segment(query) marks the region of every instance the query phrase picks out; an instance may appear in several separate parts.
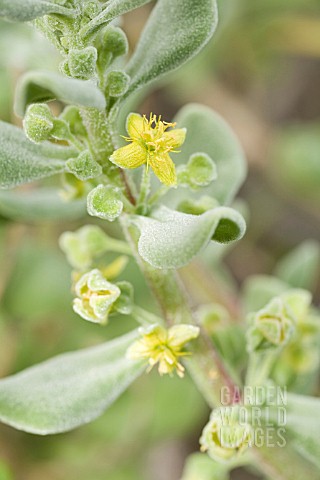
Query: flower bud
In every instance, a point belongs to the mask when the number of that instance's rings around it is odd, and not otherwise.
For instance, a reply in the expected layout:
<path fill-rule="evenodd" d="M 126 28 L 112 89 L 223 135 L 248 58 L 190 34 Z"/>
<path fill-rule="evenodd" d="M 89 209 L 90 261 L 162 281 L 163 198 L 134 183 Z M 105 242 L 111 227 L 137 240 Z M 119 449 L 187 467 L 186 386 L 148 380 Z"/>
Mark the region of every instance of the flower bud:
<path fill-rule="evenodd" d="M 124 72 L 119 70 L 115 70 L 108 73 L 106 80 L 107 82 L 107 92 L 108 92 L 110 96 L 117 97 L 124 95 L 128 89 L 130 81 L 130 77 Z"/>
<path fill-rule="evenodd" d="M 120 190 L 110 185 L 106 186 L 102 185 L 99 185 L 89 193 L 87 199 L 87 208 L 89 215 L 94 216 L 111 221 L 113 221 L 120 216 L 123 208 L 123 204 L 120 198 Z"/>
<path fill-rule="evenodd" d="M 74 299 L 73 306 L 74 311 L 86 320 L 96 323 L 104 324 L 107 323 L 108 317 L 113 305 L 121 294 L 121 290 L 118 286 L 107 281 L 99 269 L 95 269 L 81 276 L 75 286 L 75 291 L 78 298 Z"/>
<path fill-rule="evenodd" d="M 53 129 L 53 124 L 54 118 L 47 104 L 31 104 L 28 108 L 25 116 L 23 121 L 23 125 L 26 136 L 34 143 L 39 143 L 43 141 L 47 140 L 51 137 L 51 133 Z"/>
<path fill-rule="evenodd" d="M 251 445 L 253 438 L 253 430 L 251 426 L 247 421 L 247 416 L 245 408 L 237 405 L 222 407 L 214 410 L 210 416 L 210 420 L 203 430 L 202 435 L 200 439 L 201 451 L 207 452 L 210 457 L 218 462 L 230 460 L 240 455 Z"/>
<path fill-rule="evenodd" d="M 217 178 L 217 170 L 216 165 L 210 157 L 205 153 L 194 153 L 190 158 L 187 165 L 181 166 L 178 170 L 178 183 L 183 186 L 191 187 L 193 189 L 198 189 L 199 187 L 203 187 L 208 186 L 211 182 Z"/>
<path fill-rule="evenodd" d="M 66 166 L 69 172 L 76 176 L 79 179 L 83 181 L 94 178 L 102 174 L 102 168 L 92 157 L 89 151 L 85 150 L 85 151 L 81 152 L 78 157 L 69 159 L 66 163 Z"/>
<path fill-rule="evenodd" d="M 85 3 L 83 7 L 83 15 L 89 17 L 91 20 L 101 12 L 101 5 L 98 0 L 92 1 L 94 0 L 90 0 Z"/>
<path fill-rule="evenodd" d="M 63 111 L 60 116 L 60 118 L 66 122 L 69 126 L 71 133 L 77 137 L 81 136 L 84 137 L 88 134 L 87 133 L 81 117 L 79 108 L 75 106 L 71 105 L 73 106 L 67 106 Z"/>
<path fill-rule="evenodd" d="M 105 234 L 104 231 L 97 226 L 91 225 L 87 225 L 74 232 L 64 232 L 61 236 L 59 240 L 60 247 L 66 255 L 69 262 L 74 268 L 82 270 L 90 267 L 94 258 L 109 250 L 109 248 L 115 241 Z"/>
<path fill-rule="evenodd" d="M 90 46 L 83 49 L 73 49 L 69 51 L 68 60 L 68 66 L 70 74 L 73 78 L 85 80 L 89 79 L 93 77 L 95 73 L 97 57 L 97 52 L 96 48 Z"/>
<path fill-rule="evenodd" d="M 116 57 L 124 55 L 128 52 L 128 41 L 126 36 L 124 32 L 120 28 L 112 26 L 109 26 L 105 31 L 103 35 L 102 45 L 104 50 L 112 53 L 113 56 Z"/>
<path fill-rule="evenodd" d="M 248 348 L 249 351 L 254 351 L 270 349 L 284 346 L 290 339 L 295 329 L 296 320 L 288 304 L 280 297 L 276 297 L 267 304 L 266 307 L 260 310 L 255 314 L 251 318 L 252 325 L 247 332 Z"/>

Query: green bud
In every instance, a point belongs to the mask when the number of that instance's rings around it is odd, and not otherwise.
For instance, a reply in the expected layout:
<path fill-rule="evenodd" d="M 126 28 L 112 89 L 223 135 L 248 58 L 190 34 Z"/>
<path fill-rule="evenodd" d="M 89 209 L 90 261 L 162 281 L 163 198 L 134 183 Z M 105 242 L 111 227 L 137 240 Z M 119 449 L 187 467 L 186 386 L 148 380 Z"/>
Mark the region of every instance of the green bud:
<path fill-rule="evenodd" d="M 87 225 L 74 232 L 65 232 L 60 236 L 59 243 L 61 249 L 66 255 L 69 262 L 74 268 L 82 270 L 90 267 L 94 258 L 109 250 L 109 243 L 115 242 L 103 232 L 104 231 L 97 226 L 91 225 Z"/>
<path fill-rule="evenodd" d="M 92 0 L 84 4 L 83 11 L 83 15 L 89 17 L 91 20 L 101 12 L 101 3 L 100 5 L 99 1 L 92 1 Z"/>
<path fill-rule="evenodd" d="M 184 186 L 190 187 L 193 189 L 198 189 L 199 187 L 203 187 L 208 186 L 211 182 L 217 178 L 217 172 L 216 165 L 211 158 L 207 154 L 203 153 L 194 153 L 190 158 L 187 164 L 179 167 L 178 172 L 178 181 L 179 185 Z"/>
<path fill-rule="evenodd" d="M 110 96 L 117 97 L 124 95 L 128 89 L 130 81 L 130 77 L 124 72 L 122 71 L 116 70 L 108 73 L 106 80 L 107 84 L 107 92 L 108 92 Z"/>
<path fill-rule="evenodd" d="M 75 291 L 78 298 L 74 299 L 73 306 L 74 311 L 86 320 L 96 323 L 105 324 L 107 323 L 108 317 L 113 305 L 120 295 L 121 293 L 119 287 L 107 281 L 103 275 L 97 268 L 81 276 L 75 286 Z"/>
<path fill-rule="evenodd" d="M 200 215 L 205 212 L 219 206 L 219 202 L 215 199 L 211 197 L 207 196 L 203 196 L 199 199 L 187 199 L 181 202 L 178 206 L 178 211 L 195 215 Z"/>
<path fill-rule="evenodd" d="M 64 120 L 58 119 L 54 119 L 53 122 L 53 128 L 51 134 L 52 138 L 54 138 L 58 140 L 69 140 L 70 138 L 70 130 L 68 125 Z"/>
<path fill-rule="evenodd" d="M 97 57 L 97 51 L 95 47 L 90 46 L 80 50 L 78 49 L 73 49 L 69 51 L 68 60 L 68 64 L 70 75 L 74 78 L 85 80 L 89 79 L 93 77 L 95 73 Z"/>
<path fill-rule="evenodd" d="M 207 452 L 210 457 L 218 462 L 231 460 L 245 452 L 252 443 L 253 439 L 253 430 L 251 426 L 247 421 L 247 413 L 244 407 L 236 405 L 223 407 L 214 410 L 210 416 L 210 420 L 203 430 L 202 435 L 200 439 L 201 451 Z"/>
<path fill-rule="evenodd" d="M 26 136 L 34 143 L 39 143 L 43 141 L 47 140 L 51 137 L 51 133 L 53 129 L 53 124 L 54 118 L 48 105 L 44 104 L 31 104 L 28 108 L 25 116 L 23 121 L 23 125 Z"/>
<path fill-rule="evenodd" d="M 128 315 L 132 313 L 133 303 L 133 287 L 129 282 L 125 281 L 121 281 L 116 283 L 121 292 L 120 296 L 116 301 L 113 306 L 113 310 L 119 313 L 124 315 Z"/>
<path fill-rule="evenodd" d="M 76 199 L 81 198 L 86 194 L 88 190 L 88 186 L 82 181 L 77 178 L 72 174 L 66 172 L 61 175 L 63 189 L 60 192 L 61 197 L 68 201 Z"/>
<path fill-rule="evenodd" d="M 113 252 L 130 254 L 130 249 L 125 242 L 109 237 L 100 227 L 93 225 L 87 225 L 74 232 L 67 231 L 62 234 L 59 240 L 60 247 L 65 254 L 71 266 L 79 270 L 84 270 L 90 268 L 95 258 L 106 252 Z M 125 267 L 127 263 L 127 257 L 120 256 L 104 269 L 103 273 L 106 278 L 113 278 L 119 275 Z"/>
<path fill-rule="evenodd" d="M 87 208 L 89 215 L 95 216 L 106 220 L 113 221 L 118 218 L 121 213 L 123 208 L 123 204 L 120 198 L 120 189 L 110 186 L 99 185 L 94 189 L 90 192 L 87 198 Z"/>
<path fill-rule="evenodd" d="M 89 151 L 85 150 L 86 151 L 81 152 L 78 157 L 69 159 L 66 163 L 66 166 L 69 172 L 76 176 L 79 179 L 83 181 L 94 178 L 102 174 L 102 167 L 93 159 Z"/>
<path fill-rule="evenodd" d="M 104 32 L 102 40 L 102 47 L 105 52 L 111 52 L 114 57 L 125 55 L 128 51 L 128 41 L 126 36 L 124 32 L 120 28 L 112 26 L 109 26 Z"/>
<path fill-rule="evenodd" d="M 88 134 L 87 133 L 80 114 L 80 110 L 78 107 L 74 106 L 67 106 L 63 111 L 60 116 L 62 120 L 66 121 L 69 126 L 71 133 L 77 137 L 82 136 L 80 137 L 84 137 Z"/>
<path fill-rule="evenodd" d="M 269 302 L 266 307 L 260 310 L 250 318 L 252 325 L 247 332 L 248 348 L 249 351 L 257 351 L 281 347 L 287 343 L 291 337 L 295 329 L 296 324 L 296 320 L 288 304 L 280 297 L 276 297 Z"/>

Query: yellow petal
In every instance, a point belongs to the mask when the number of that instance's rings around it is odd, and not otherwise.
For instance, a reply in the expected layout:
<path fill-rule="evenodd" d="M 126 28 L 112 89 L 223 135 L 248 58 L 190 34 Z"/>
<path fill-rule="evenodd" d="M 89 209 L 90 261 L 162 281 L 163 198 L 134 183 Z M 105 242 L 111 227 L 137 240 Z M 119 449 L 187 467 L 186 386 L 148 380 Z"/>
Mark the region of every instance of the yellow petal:
<path fill-rule="evenodd" d="M 172 186 L 176 185 L 177 181 L 175 166 L 168 153 L 161 153 L 163 154 L 153 155 L 149 155 L 149 162 L 155 174 L 159 179 L 163 183 L 168 186 Z"/>
<path fill-rule="evenodd" d="M 129 135 L 132 139 L 139 139 L 144 130 L 144 120 L 142 116 L 136 113 L 130 113 L 127 118 L 126 124 L 126 128 Z"/>
<path fill-rule="evenodd" d="M 136 142 L 129 143 L 130 144 L 120 148 L 113 153 L 110 158 L 111 162 L 123 168 L 136 168 L 147 162 L 147 151 Z"/>
<path fill-rule="evenodd" d="M 164 144 L 165 143 L 168 147 L 172 147 L 174 149 L 178 148 L 184 143 L 186 135 L 186 128 L 181 128 L 183 129 L 174 129 L 167 132 L 164 132 L 163 137 L 165 140 Z"/>
<path fill-rule="evenodd" d="M 198 337 L 200 331 L 199 327 L 187 324 L 178 324 L 180 325 L 175 325 L 170 328 L 168 332 L 168 342 L 171 347 L 177 347 L 182 346 L 189 341 Z"/>

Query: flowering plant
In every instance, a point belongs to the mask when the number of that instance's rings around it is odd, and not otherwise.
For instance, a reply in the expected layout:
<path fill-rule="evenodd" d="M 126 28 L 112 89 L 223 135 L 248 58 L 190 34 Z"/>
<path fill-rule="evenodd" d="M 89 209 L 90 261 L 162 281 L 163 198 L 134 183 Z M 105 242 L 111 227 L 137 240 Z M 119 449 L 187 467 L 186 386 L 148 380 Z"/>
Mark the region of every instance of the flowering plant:
<path fill-rule="evenodd" d="M 133 104 L 148 85 L 189 61 L 208 43 L 215 31 L 218 21 L 216 0 L 157 0 L 134 51 L 128 60 L 128 39 L 119 25 L 119 16 L 150 2 L 146 0 L 0 0 L 0 15 L 9 21 L 30 22 L 48 38 L 61 54 L 59 72 L 31 71 L 21 77 L 16 90 L 15 111 L 23 120 L 23 129 L 0 121 L 0 188 L 9 189 L 33 182 L 44 181 L 42 187 L 3 193 L 1 201 L 39 221 L 49 218 L 79 218 L 85 225 L 61 235 L 60 246 L 72 268 L 73 310 L 84 321 L 109 327 L 113 317 L 129 317 L 140 325 L 111 341 L 60 356 L 0 380 L 0 421 L 21 430 L 42 435 L 64 432 L 80 426 L 98 417 L 139 377 L 156 366 L 160 375 L 178 376 L 183 383 L 186 370 L 213 411 L 200 439 L 202 453 L 191 455 L 183 474 L 183 480 L 223 478 L 236 466 L 252 465 L 269 478 L 300 480 L 305 472 L 313 480 L 319 476 L 319 402 L 311 396 L 289 393 L 286 406 L 288 411 L 285 454 L 292 469 L 287 469 L 277 454 L 271 455 L 265 443 L 259 446 L 255 440 L 254 408 L 258 405 L 261 411 L 260 429 L 267 429 L 267 403 L 248 404 L 237 392 L 241 386 L 266 389 L 269 385 L 290 386 L 293 393 L 303 374 L 315 375 L 319 368 L 319 311 L 311 305 L 311 296 L 303 285 L 298 288 L 289 276 L 272 288 L 274 278 L 248 285 L 244 296 L 249 308 L 235 311 L 222 299 L 210 298 L 208 302 L 194 301 L 192 290 L 201 287 L 193 277 L 192 261 L 202 256 L 222 257 L 229 245 L 241 239 L 246 231 L 245 210 L 236 204 L 235 197 L 245 178 L 246 162 L 241 145 L 226 122 L 208 107 L 197 104 L 184 106 L 169 123 L 160 114 L 131 112 Z M 153 309 L 134 298 L 134 281 L 128 281 L 126 268 L 134 261 L 137 265 L 159 305 Z M 222 405 L 221 392 L 226 387 L 230 390 L 228 405 Z M 46 186 L 49 177 L 58 178 L 53 191 Z M 272 412 L 272 423 L 276 428 L 282 425 Z M 120 227 L 119 234 L 109 228 L 112 221 Z M 119 255 L 109 262 L 109 252 Z M 248 415 L 241 419 L 241 407 Z M 219 290 L 225 287 L 219 278 Z M 316 420 L 318 427 L 309 428 Z"/>

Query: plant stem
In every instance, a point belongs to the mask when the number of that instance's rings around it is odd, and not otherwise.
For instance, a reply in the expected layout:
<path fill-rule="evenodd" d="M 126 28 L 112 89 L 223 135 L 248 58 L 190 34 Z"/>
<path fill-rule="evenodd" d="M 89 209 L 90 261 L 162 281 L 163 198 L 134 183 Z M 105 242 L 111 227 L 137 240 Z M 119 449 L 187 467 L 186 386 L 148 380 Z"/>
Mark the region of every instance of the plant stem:
<path fill-rule="evenodd" d="M 252 352 L 249 357 L 248 367 L 246 376 L 246 380 L 245 384 L 252 386 L 259 386 L 265 383 L 269 376 L 275 360 L 277 356 L 277 352 L 271 351 L 267 351 L 265 352 Z"/>
<path fill-rule="evenodd" d="M 143 166 L 143 170 L 140 189 L 138 200 L 137 202 L 138 206 L 145 206 L 147 198 L 150 192 L 150 172 L 147 165 Z"/>
<path fill-rule="evenodd" d="M 197 324 L 197 320 L 194 317 L 190 308 L 181 282 L 176 272 L 172 270 L 164 270 L 156 269 L 141 259 L 137 251 L 137 232 L 129 223 L 127 217 L 123 216 L 120 220 L 125 235 L 133 251 L 138 264 L 157 300 L 161 309 L 167 326 L 182 323 Z M 200 329 L 200 335 L 197 341 L 193 342 L 192 355 L 186 362 L 186 366 L 193 379 L 209 405 L 212 408 L 221 404 L 221 389 L 227 387 L 229 390 L 231 399 L 235 398 L 238 388 L 230 373 L 212 344 L 211 340 L 203 329 Z"/>

